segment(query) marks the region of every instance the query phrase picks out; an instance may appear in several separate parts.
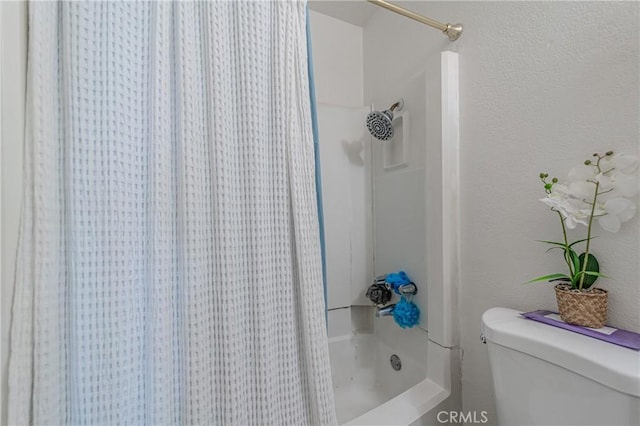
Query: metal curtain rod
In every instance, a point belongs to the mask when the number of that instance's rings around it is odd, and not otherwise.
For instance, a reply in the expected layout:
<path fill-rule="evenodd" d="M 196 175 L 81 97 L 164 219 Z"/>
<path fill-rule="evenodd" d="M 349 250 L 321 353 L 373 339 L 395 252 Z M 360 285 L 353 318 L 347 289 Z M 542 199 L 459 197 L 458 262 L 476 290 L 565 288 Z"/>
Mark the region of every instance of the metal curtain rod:
<path fill-rule="evenodd" d="M 450 41 L 454 41 L 458 39 L 462 33 L 463 29 L 462 24 L 445 24 L 396 5 L 383 0 L 366 0 L 371 3 L 396 13 L 417 21 L 440 30 L 447 35 Z"/>

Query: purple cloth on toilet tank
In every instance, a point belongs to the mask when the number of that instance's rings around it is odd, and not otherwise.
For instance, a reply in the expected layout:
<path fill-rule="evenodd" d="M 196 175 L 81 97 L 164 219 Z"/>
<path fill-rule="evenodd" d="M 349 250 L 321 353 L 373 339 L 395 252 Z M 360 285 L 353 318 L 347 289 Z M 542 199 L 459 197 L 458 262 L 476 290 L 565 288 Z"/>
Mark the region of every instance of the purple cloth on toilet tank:
<path fill-rule="evenodd" d="M 640 334 L 626 330 L 621 329 L 617 329 L 609 334 L 604 333 L 593 329 L 570 324 L 548 317 L 548 315 L 558 315 L 554 312 L 545 310 L 539 310 L 521 314 L 523 317 L 584 335 L 590 337 L 608 342 L 617 345 L 640 351 Z"/>

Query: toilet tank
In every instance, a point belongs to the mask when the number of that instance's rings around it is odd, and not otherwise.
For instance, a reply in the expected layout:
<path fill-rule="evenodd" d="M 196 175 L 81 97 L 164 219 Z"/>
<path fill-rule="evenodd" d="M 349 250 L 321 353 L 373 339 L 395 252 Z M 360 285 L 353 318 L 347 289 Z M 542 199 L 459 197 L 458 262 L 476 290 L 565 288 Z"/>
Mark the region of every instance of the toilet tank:
<path fill-rule="evenodd" d="M 640 425 L 640 352 L 523 318 L 518 311 L 502 308 L 492 308 L 484 313 L 482 319 L 482 331 L 488 347 L 499 425 Z"/>

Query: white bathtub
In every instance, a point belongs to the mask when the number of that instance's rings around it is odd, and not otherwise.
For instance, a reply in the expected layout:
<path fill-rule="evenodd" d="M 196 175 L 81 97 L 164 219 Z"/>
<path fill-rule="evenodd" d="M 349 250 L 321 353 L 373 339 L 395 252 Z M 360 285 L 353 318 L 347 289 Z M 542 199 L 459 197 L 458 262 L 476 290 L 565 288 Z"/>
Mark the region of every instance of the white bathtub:
<path fill-rule="evenodd" d="M 433 409 L 446 400 L 450 393 L 446 385 L 428 377 L 427 356 L 433 353 L 435 358 L 442 358 L 438 348 L 434 348 L 436 352 L 425 348 L 430 344 L 426 340 L 415 345 L 414 348 L 424 346 L 423 359 L 419 360 L 411 356 L 409 347 L 405 352 L 395 349 L 374 334 L 356 334 L 337 337 L 329 339 L 332 374 L 338 420 L 341 425 L 399 425 L 422 424 L 429 418 L 434 418 Z M 390 361 L 391 354 L 395 354 L 400 358 L 402 365 L 400 371 L 393 370 Z M 445 380 L 446 373 L 440 377 Z"/>

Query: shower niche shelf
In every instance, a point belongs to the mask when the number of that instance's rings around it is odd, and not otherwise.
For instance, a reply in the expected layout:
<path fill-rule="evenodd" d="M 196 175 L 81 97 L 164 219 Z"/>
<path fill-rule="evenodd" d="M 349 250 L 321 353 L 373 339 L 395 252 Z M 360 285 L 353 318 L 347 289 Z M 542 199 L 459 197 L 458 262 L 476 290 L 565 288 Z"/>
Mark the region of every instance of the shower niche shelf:
<path fill-rule="evenodd" d="M 408 152 L 410 136 L 409 133 L 409 115 L 408 111 L 403 111 L 395 114 L 392 123 L 394 131 L 394 136 L 388 141 L 382 144 L 382 151 L 383 166 L 384 170 L 392 170 L 408 166 Z"/>

